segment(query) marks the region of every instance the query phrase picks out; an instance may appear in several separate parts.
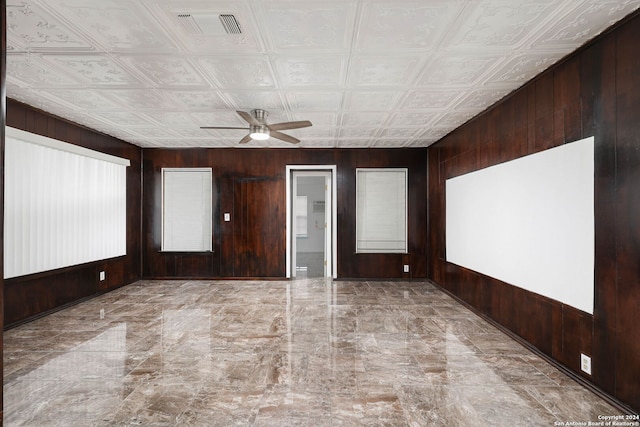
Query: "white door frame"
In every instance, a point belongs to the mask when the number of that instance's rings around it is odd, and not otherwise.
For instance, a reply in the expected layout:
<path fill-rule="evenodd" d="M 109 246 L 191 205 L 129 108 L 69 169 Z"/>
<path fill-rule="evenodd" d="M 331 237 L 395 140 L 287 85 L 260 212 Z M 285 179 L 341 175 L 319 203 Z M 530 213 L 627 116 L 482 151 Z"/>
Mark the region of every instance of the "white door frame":
<path fill-rule="evenodd" d="M 336 179 L 337 165 L 286 165 L 286 215 L 287 219 L 286 228 L 286 278 L 296 277 L 292 260 L 295 255 L 295 245 L 293 229 L 293 216 L 292 197 L 295 191 L 292 176 L 293 172 L 298 172 L 302 171 L 311 172 L 318 172 L 318 176 L 325 176 L 328 171 L 331 177 L 327 180 L 327 192 L 331 195 L 325 199 L 326 214 L 325 215 L 327 226 L 325 234 L 325 255 L 327 258 L 327 265 L 325 269 L 325 277 L 337 278 L 337 229 L 336 225 L 337 211 L 337 190 Z"/>

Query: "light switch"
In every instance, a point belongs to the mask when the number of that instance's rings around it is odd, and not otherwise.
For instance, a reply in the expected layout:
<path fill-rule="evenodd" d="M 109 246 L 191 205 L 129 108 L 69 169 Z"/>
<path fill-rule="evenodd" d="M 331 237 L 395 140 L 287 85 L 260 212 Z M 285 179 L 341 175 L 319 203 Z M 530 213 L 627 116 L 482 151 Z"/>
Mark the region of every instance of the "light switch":
<path fill-rule="evenodd" d="M 230 213 L 224 213 L 224 220 L 225 222 L 229 222 L 230 220 Z"/>

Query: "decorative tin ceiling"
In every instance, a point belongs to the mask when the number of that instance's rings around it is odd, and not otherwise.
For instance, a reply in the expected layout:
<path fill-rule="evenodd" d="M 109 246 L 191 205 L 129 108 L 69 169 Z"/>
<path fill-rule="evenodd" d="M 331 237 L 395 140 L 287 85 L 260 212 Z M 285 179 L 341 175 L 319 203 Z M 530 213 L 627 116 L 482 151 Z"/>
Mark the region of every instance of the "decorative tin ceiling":
<path fill-rule="evenodd" d="M 286 132 L 302 140 L 300 147 L 427 147 L 639 7 L 640 0 L 376 0 L 299 1 L 233 0 L 7 0 L 7 96 L 142 147 L 233 147 L 247 133 L 241 130 L 202 130 L 199 126 L 246 126 L 235 110 L 267 109 L 270 123 L 298 120 L 312 120 L 313 127 Z M 242 146 L 291 147 L 288 143 L 273 139 L 262 142 L 254 141 Z"/>

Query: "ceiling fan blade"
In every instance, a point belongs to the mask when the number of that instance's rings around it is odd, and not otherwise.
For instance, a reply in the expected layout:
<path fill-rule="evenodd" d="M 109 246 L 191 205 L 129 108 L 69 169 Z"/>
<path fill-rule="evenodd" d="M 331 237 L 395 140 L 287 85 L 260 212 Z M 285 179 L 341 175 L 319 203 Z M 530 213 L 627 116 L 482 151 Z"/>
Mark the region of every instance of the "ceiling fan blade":
<path fill-rule="evenodd" d="M 303 121 L 299 121 L 285 122 L 268 125 L 269 128 L 276 131 L 281 130 L 285 130 L 302 128 L 312 126 L 311 122 L 307 120 Z"/>
<path fill-rule="evenodd" d="M 239 142 L 239 144 L 244 144 L 250 142 L 252 140 L 250 136 L 251 135 L 246 135 L 246 136 L 242 138 Z"/>
<path fill-rule="evenodd" d="M 203 126 L 199 128 L 202 129 L 238 129 L 247 130 L 247 127 L 227 127 L 209 126 Z"/>
<path fill-rule="evenodd" d="M 270 135 L 272 137 L 291 143 L 298 143 L 301 141 L 300 140 L 296 138 L 291 136 L 277 131 L 271 130 Z"/>
<path fill-rule="evenodd" d="M 252 125 L 258 126 L 262 124 L 254 117 L 250 114 L 244 111 L 236 111 L 236 113 L 242 117 L 245 121 Z"/>

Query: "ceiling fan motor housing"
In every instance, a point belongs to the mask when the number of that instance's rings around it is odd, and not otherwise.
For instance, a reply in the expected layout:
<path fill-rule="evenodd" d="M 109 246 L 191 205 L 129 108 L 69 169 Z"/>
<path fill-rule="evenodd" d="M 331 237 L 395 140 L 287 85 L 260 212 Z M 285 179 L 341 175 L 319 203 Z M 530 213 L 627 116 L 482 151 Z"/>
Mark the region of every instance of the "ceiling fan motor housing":
<path fill-rule="evenodd" d="M 264 110 L 260 109 L 254 109 L 251 111 L 251 115 L 257 119 L 259 121 L 264 124 L 266 124 L 266 119 L 269 113 Z"/>

